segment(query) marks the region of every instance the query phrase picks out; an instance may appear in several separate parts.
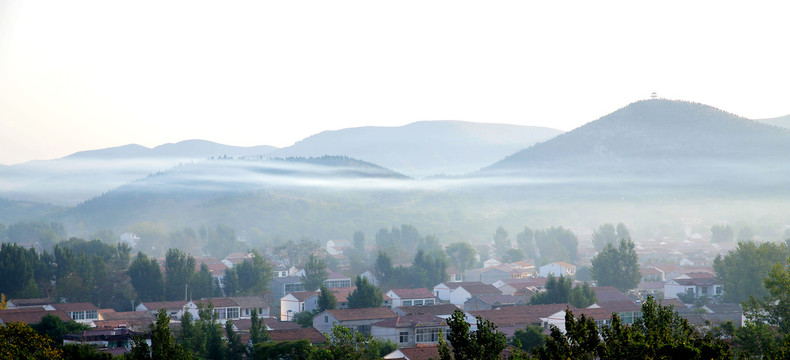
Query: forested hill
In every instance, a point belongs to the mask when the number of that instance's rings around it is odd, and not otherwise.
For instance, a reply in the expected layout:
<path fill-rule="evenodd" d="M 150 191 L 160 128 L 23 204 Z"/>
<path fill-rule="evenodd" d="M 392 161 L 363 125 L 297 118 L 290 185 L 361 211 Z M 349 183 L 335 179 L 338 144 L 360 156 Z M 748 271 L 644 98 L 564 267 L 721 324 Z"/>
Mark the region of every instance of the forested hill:
<path fill-rule="evenodd" d="M 442 174 L 462 174 L 475 171 L 519 150 L 526 148 L 538 142 L 547 140 L 563 132 L 559 130 L 541 127 L 466 122 L 460 121 L 421 121 L 398 127 L 362 127 L 322 132 L 298 142 L 292 146 L 273 151 L 270 155 L 283 157 L 292 156 L 302 156 L 343 155 L 372 162 L 414 177 L 423 177 Z"/>
<path fill-rule="evenodd" d="M 367 190 L 374 191 L 390 186 L 398 188 L 400 183 L 409 181 L 408 177 L 377 165 L 345 157 L 327 156 L 319 158 L 296 158 L 260 160 L 222 158 L 181 165 L 122 186 L 70 209 L 61 220 L 68 223 L 79 222 L 89 226 L 112 227 L 147 221 L 175 224 L 186 224 L 210 218 L 230 225 L 269 222 L 277 216 L 283 215 L 289 218 L 300 218 L 307 215 L 306 206 L 320 207 L 328 201 L 350 204 L 353 196 L 370 197 Z M 290 208 L 295 203 L 301 204 L 301 211 Z M 288 206 L 288 211 L 279 206 Z M 330 215 L 328 211 L 320 217 Z"/>
<path fill-rule="evenodd" d="M 736 183 L 745 186 L 758 186 L 767 182 L 784 182 L 790 172 L 790 131 L 743 118 L 708 106 L 689 102 L 662 100 L 646 100 L 634 103 L 574 130 L 514 154 L 478 173 L 487 176 L 499 174 L 538 176 L 556 178 L 575 178 L 646 181 L 672 181 L 675 186 L 686 182 L 702 184 L 722 181 Z"/>

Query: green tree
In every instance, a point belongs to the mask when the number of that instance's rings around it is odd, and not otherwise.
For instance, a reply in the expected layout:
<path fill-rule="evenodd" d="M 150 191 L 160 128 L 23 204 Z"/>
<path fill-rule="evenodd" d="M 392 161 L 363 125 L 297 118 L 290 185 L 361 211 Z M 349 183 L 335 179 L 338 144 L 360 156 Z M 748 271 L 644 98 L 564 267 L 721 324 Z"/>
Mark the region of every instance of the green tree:
<path fill-rule="evenodd" d="M 578 238 L 569 230 L 559 227 L 553 227 L 546 230 L 540 230 L 535 232 L 535 241 L 541 256 L 540 263 L 549 263 L 555 261 L 564 261 L 574 263 L 576 260 L 578 249 Z"/>
<path fill-rule="evenodd" d="M 610 223 L 606 223 L 599 226 L 599 228 L 593 232 L 592 239 L 593 244 L 596 250 L 599 251 L 603 250 L 606 245 L 610 243 L 615 242 L 617 238 L 616 230 L 614 225 Z"/>
<path fill-rule="evenodd" d="M 327 336 L 327 342 L 326 346 L 333 359 L 362 360 L 367 360 L 380 359 L 383 357 L 381 348 L 387 345 L 386 349 L 390 349 L 394 350 L 388 343 L 373 339 L 370 335 L 366 335 L 360 332 L 353 331 L 345 327 L 336 324 L 331 330 Z"/>
<path fill-rule="evenodd" d="M 293 321 L 298 324 L 303 328 L 308 328 L 313 326 L 313 319 L 318 313 L 317 309 L 312 311 L 304 311 L 296 313 L 293 318 Z"/>
<path fill-rule="evenodd" d="M 72 321 L 65 322 L 55 315 L 47 314 L 42 317 L 39 323 L 31 326 L 36 332 L 53 340 L 56 345 L 61 345 L 63 342 L 63 337 L 67 334 L 78 333 L 90 329 L 90 326 Z"/>
<path fill-rule="evenodd" d="M 131 280 L 131 283 L 137 294 L 139 302 L 154 301 L 159 301 L 164 299 L 164 279 L 157 261 L 151 257 L 150 259 L 143 253 L 139 252 L 130 265 L 127 273 Z"/>
<path fill-rule="evenodd" d="M 231 320 L 227 320 L 225 324 L 225 337 L 227 340 L 227 350 L 226 354 L 225 359 L 230 360 L 241 360 L 245 358 L 247 353 L 246 346 L 243 344 L 239 334 L 236 333 L 233 329 L 233 324 Z"/>
<path fill-rule="evenodd" d="M 527 352 L 531 352 L 534 348 L 539 348 L 544 345 L 546 341 L 546 337 L 543 333 L 543 329 L 539 326 L 532 325 L 528 325 L 523 329 L 518 329 L 515 331 L 511 344 Z"/>
<path fill-rule="evenodd" d="M 502 260 L 505 263 L 510 263 L 522 260 L 526 257 L 525 256 L 521 249 L 511 248 L 506 251 L 505 255 Z"/>
<path fill-rule="evenodd" d="M 201 264 L 200 271 L 193 273 L 189 283 L 189 290 L 190 298 L 194 299 L 198 299 L 212 297 L 214 286 L 214 279 L 211 274 L 207 265 L 205 264 Z"/>
<path fill-rule="evenodd" d="M 95 346 L 87 344 L 77 344 L 73 343 L 71 344 L 67 344 L 61 347 L 62 355 L 61 354 L 62 359 L 85 360 L 112 360 L 113 356 L 109 353 L 105 352 L 100 352 Z"/>
<path fill-rule="evenodd" d="M 253 355 L 249 358 L 259 360 L 267 360 L 271 359 L 284 360 L 301 360 L 324 359 L 333 359 L 330 357 L 321 357 L 315 356 L 323 350 L 316 349 L 312 346 L 309 340 L 303 339 L 304 340 L 293 341 L 271 342 L 256 343 L 254 346 Z"/>
<path fill-rule="evenodd" d="M 477 262 L 477 252 L 468 242 L 457 242 L 451 244 L 446 247 L 445 251 L 449 259 L 449 263 L 459 271 L 463 271 L 474 268 Z"/>
<path fill-rule="evenodd" d="M 41 289 L 47 287 L 51 278 L 54 274 L 54 259 L 51 259 L 51 255 L 46 252 L 40 255 L 33 249 L 27 249 L 16 244 L 2 243 L 0 248 L 0 289 L 10 298 L 29 298 L 38 297 L 42 295 Z"/>
<path fill-rule="evenodd" d="M 571 311 L 566 311 L 565 324 L 565 333 L 553 327 L 544 347 L 538 349 L 534 352 L 536 359 L 700 359 L 732 359 L 732 354 L 728 343 L 719 337 L 703 334 L 698 331 L 669 307 L 659 305 L 650 297 L 643 303 L 642 310 L 643 317 L 630 326 L 622 324 L 616 313 L 612 315 L 611 324 L 598 329 L 592 319 L 588 319 L 583 315 L 576 320 Z"/>
<path fill-rule="evenodd" d="M 241 263 L 228 270 L 225 278 L 226 282 L 225 291 L 228 296 L 261 295 L 267 292 L 269 284 L 273 276 L 273 270 L 270 264 L 257 250 L 252 250 L 252 258 L 246 259 Z"/>
<path fill-rule="evenodd" d="M 519 249 L 524 253 L 527 258 L 534 259 L 536 258 L 536 248 L 534 235 L 534 231 L 529 227 L 525 227 L 521 232 L 517 234 L 516 241 Z"/>
<path fill-rule="evenodd" d="M 431 288 L 437 284 L 445 281 L 447 276 L 447 261 L 446 256 L 443 251 L 437 251 L 426 254 L 422 250 L 418 250 L 413 260 L 413 264 L 409 270 L 411 280 L 405 283 L 412 285 L 408 287 L 418 287 Z M 400 286 L 404 284 L 397 284 Z"/>
<path fill-rule="evenodd" d="M 571 311 L 567 309 L 565 317 L 565 333 L 561 332 L 558 328 L 553 326 L 550 334 L 546 339 L 545 346 L 537 349 L 533 352 L 536 358 L 541 360 L 578 359 L 598 359 L 597 353 L 601 342 L 599 337 L 599 333 L 594 321 L 583 315 L 577 320 Z"/>
<path fill-rule="evenodd" d="M 178 249 L 171 249 L 167 251 L 165 259 L 165 296 L 167 300 L 174 300 L 185 299 L 188 283 L 194 276 L 196 265 L 195 258 Z"/>
<path fill-rule="evenodd" d="M 713 225 L 711 228 L 711 242 L 716 243 L 728 243 L 734 241 L 734 232 L 732 228 L 728 225 Z"/>
<path fill-rule="evenodd" d="M 641 278 L 638 262 L 638 257 L 635 251 L 633 242 L 629 239 L 621 239 L 617 249 L 609 242 L 592 260 L 592 265 L 590 270 L 591 276 L 599 286 L 612 286 L 621 291 L 626 292 L 637 287 Z"/>
<path fill-rule="evenodd" d="M 306 291 L 315 291 L 321 286 L 328 277 L 327 267 L 323 259 L 311 254 L 304 268 L 304 275 L 301 276 L 301 280 L 304 286 Z"/>
<path fill-rule="evenodd" d="M 727 302 L 741 303 L 748 300 L 751 295 L 760 300 L 770 294 L 763 284 L 763 280 L 767 277 L 775 264 L 780 262 L 783 266 L 787 264 L 787 259 L 789 255 L 787 245 L 783 243 L 775 243 L 767 242 L 758 244 L 753 242 L 739 242 L 736 248 L 725 255 L 715 257 L 713 265 L 717 278 L 723 285 L 723 300 Z"/>
<path fill-rule="evenodd" d="M 787 264 L 775 263 L 768 275 L 763 281 L 768 294 L 760 299 L 752 297 L 744 303 L 745 313 L 748 319 L 754 322 L 766 323 L 777 327 L 778 331 L 786 335 L 790 333 L 790 269 Z"/>
<path fill-rule="evenodd" d="M 389 256 L 383 251 L 379 251 L 376 261 L 374 265 L 374 272 L 376 277 L 381 284 L 388 283 L 393 275 L 393 267 L 392 262 Z"/>
<path fill-rule="evenodd" d="M 356 287 L 348 297 L 348 304 L 349 308 L 358 308 L 377 307 L 382 305 L 383 301 L 383 295 L 381 290 L 374 285 L 368 282 L 367 278 L 357 276 L 355 281 Z"/>
<path fill-rule="evenodd" d="M 496 230 L 492 237 L 493 241 L 494 249 L 497 257 L 501 259 L 506 255 L 507 250 L 511 248 L 511 243 L 508 232 L 500 225 Z"/>
<path fill-rule="evenodd" d="M 186 351 L 183 347 L 175 342 L 175 339 L 169 327 L 170 317 L 167 313 L 166 309 L 160 309 L 157 314 L 156 320 L 155 324 L 151 324 L 151 357 L 153 360 L 166 359 L 173 359 L 177 360 L 184 359 L 192 359 L 191 354 Z"/>
<path fill-rule="evenodd" d="M 318 300 L 318 311 L 321 312 L 327 310 L 337 309 L 337 300 L 334 294 L 323 284 L 320 288 L 320 294 Z"/>
<path fill-rule="evenodd" d="M 442 336 L 439 343 L 440 360 L 497 360 L 501 359 L 501 355 L 507 346 L 507 337 L 502 333 L 498 331 L 496 325 L 478 316 L 477 319 L 477 331 L 470 331 L 470 324 L 466 322 L 466 316 L 461 310 L 457 310 L 446 320 L 450 330 L 447 337 L 452 348 L 452 356 L 447 343 Z"/>
<path fill-rule="evenodd" d="M 0 326 L 0 359 L 61 359 L 61 350 L 55 347 L 51 339 L 37 333 L 29 326 L 23 323 L 17 322 L 6 323 Z"/>
<path fill-rule="evenodd" d="M 569 303 L 575 307 L 580 308 L 585 308 L 591 305 L 597 301 L 594 292 L 588 283 L 573 287 L 573 279 L 562 276 L 557 278 L 550 274 L 544 287 L 545 291 L 537 293 L 530 298 L 530 305 L 549 304 L 558 304 Z"/>
<path fill-rule="evenodd" d="M 257 309 L 253 309 L 251 315 L 250 340 L 253 344 L 261 343 L 270 340 L 270 336 L 262 319 L 258 317 Z"/>

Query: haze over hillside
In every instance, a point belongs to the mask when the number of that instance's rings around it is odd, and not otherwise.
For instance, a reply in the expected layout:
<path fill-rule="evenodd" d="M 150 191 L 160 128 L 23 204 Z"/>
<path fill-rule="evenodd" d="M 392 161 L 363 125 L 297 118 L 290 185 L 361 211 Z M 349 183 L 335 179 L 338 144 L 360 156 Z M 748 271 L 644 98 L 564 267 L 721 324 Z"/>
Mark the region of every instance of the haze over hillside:
<path fill-rule="evenodd" d="M 755 120 L 757 121 L 771 125 L 777 126 L 790 129 L 790 115 L 786 115 L 780 117 L 763 119 L 759 119 Z"/>
<path fill-rule="evenodd" d="M 110 148 L 79 152 L 59 159 L 34 161 L 0 168 L 0 196 L 7 198 L 71 206 L 116 187 L 155 172 L 162 171 L 182 163 L 198 161 L 213 157 L 261 156 L 276 148 L 269 146 L 239 147 L 219 144 L 203 140 L 189 140 L 176 143 L 166 144 L 151 148 L 133 144 Z"/>
<path fill-rule="evenodd" d="M 713 185 L 725 193 L 733 190 L 762 193 L 786 188 L 790 167 L 790 131 L 743 118 L 705 105 L 687 102 L 663 100 L 646 100 L 631 104 L 615 112 L 548 141 L 520 151 L 481 171 L 478 175 L 527 177 L 577 183 L 579 187 L 595 185 L 595 181 L 608 183 L 613 187 L 636 185 L 639 189 L 668 187 L 698 186 L 710 190 Z"/>
<path fill-rule="evenodd" d="M 309 137 L 291 146 L 273 151 L 270 155 L 284 157 L 292 156 L 313 157 L 328 155 L 340 155 L 368 161 L 414 177 L 425 177 L 442 174 L 451 175 L 463 174 L 475 171 L 517 151 L 559 135 L 562 131 L 549 128 L 500 124 L 478 123 L 459 121 L 421 121 L 398 127 L 362 127 L 323 132 Z"/>

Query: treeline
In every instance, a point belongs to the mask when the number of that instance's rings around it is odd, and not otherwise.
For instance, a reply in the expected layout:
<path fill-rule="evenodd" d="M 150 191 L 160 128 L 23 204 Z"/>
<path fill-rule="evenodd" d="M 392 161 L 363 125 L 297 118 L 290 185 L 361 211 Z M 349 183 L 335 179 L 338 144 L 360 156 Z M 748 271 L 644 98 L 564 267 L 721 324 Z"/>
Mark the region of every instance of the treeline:
<path fill-rule="evenodd" d="M 106 244 L 98 240 L 88 242 L 82 239 L 72 238 L 55 245 L 53 254 L 46 251 L 40 252 L 10 243 L 3 243 L 0 248 L 0 287 L 9 298 L 25 298 L 48 297 L 69 302 L 91 302 L 100 306 L 127 308 L 134 293 L 125 274 L 130 258 L 130 248 L 124 244 L 114 246 Z"/>
<path fill-rule="evenodd" d="M 205 264 L 197 268 L 195 258 L 179 249 L 168 249 L 163 264 L 139 251 L 132 259 L 129 246 L 122 242 L 113 246 L 98 240 L 87 241 L 75 238 L 55 244 L 53 254 L 46 251 L 40 252 L 11 243 L 1 243 L 0 252 L 0 288 L 9 299 L 46 297 L 65 302 L 90 302 L 100 307 L 110 307 L 119 311 L 128 311 L 132 302 L 192 299 L 208 297 L 259 294 L 266 292 L 272 276 L 272 266 L 259 252 L 253 250 L 253 256 L 226 272 L 224 289 L 220 288 Z"/>

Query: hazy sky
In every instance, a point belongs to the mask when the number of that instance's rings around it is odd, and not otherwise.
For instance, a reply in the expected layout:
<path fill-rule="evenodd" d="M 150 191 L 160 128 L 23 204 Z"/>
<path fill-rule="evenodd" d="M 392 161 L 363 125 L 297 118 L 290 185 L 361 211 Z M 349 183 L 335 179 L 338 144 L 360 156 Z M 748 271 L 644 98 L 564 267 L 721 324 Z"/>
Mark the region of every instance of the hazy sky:
<path fill-rule="evenodd" d="M 367 125 L 397 126 L 420 120 L 457 120 L 535 125 L 570 130 L 656 92 L 662 97 L 706 103 L 752 119 L 790 115 L 790 47 L 788 43 L 790 6 L 783 2 L 663 1 L 350 1 L 34 1 L 0 0 L 0 164 L 64 156 L 77 151 L 135 143 L 151 147 L 165 143 L 198 138 L 227 144 L 285 146 L 320 131 Z"/>

